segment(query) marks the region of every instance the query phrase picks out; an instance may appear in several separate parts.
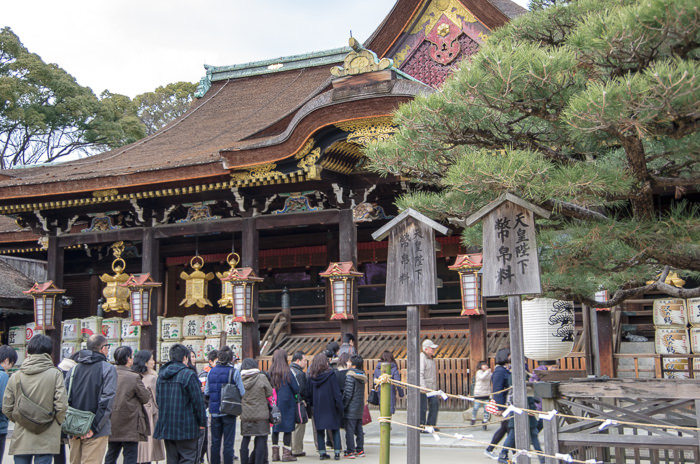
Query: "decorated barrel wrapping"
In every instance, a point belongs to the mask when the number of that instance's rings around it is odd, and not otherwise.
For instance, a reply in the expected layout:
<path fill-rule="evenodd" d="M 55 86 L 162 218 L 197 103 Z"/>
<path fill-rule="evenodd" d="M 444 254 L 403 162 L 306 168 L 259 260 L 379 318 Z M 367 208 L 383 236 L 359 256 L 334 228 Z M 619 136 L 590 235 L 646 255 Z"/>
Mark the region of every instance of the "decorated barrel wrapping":
<path fill-rule="evenodd" d="M 61 345 L 61 359 L 70 358 L 74 354 L 80 350 L 80 342 L 76 341 L 64 341 Z"/>
<path fill-rule="evenodd" d="M 121 335 L 121 339 L 126 341 L 127 340 L 140 340 L 141 332 L 141 326 L 131 326 L 130 323 L 122 323 Z"/>
<path fill-rule="evenodd" d="M 195 359 L 198 361 L 204 361 L 205 359 L 204 349 L 205 345 L 205 339 L 187 339 L 182 342 L 187 348 L 195 353 Z"/>
<path fill-rule="evenodd" d="M 218 337 L 224 329 L 224 314 L 212 314 L 204 316 L 204 334 L 205 338 Z"/>
<path fill-rule="evenodd" d="M 656 328 L 686 328 L 688 324 L 687 312 L 684 299 L 655 299 L 653 305 L 653 322 Z"/>
<path fill-rule="evenodd" d="M 132 350 L 133 353 L 137 352 L 140 348 L 140 339 L 136 340 L 122 340 L 120 345 L 123 346 L 129 346 Z"/>
<path fill-rule="evenodd" d="M 119 340 L 122 336 L 122 323 L 127 324 L 130 322 L 128 319 L 116 318 L 111 318 L 107 319 L 103 319 L 102 322 L 101 329 L 102 335 L 106 337 L 109 340 Z"/>
<path fill-rule="evenodd" d="M 40 334 L 45 334 L 45 331 L 36 329 L 36 323 L 34 322 L 30 322 L 25 325 L 25 343 L 32 339 L 35 335 Z"/>
<path fill-rule="evenodd" d="M 229 314 L 225 316 L 224 321 L 225 329 L 228 336 L 240 336 L 242 333 L 242 323 L 233 321 L 234 316 Z"/>
<path fill-rule="evenodd" d="M 164 341 L 180 341 L 183 337 L 182 332 L 183 318 L 179 317 L 172 317 L 168 318 L 164 318 L 160 319 L 160 338 Z"/>
<path fill-rule="evenodd" d="M 78 341 L 81 337 L 80 333 L 81 327 L 81 323 L 80 319 L 67 319 L 62 322 L 62 331 L 63 337 L 61 338 L 65 341 Z"/>
<path fill-rule="evenodd" d="M 242 346 L 242 337 L 238 335 L 234 336 L 228 336 L 226 343 L 231 349 L 236 358 L 241 358 Z"/>
<path fill-rule="evenodd" d="M 18 357 L 15 366 L 21 366 L 26 357 L 26 347 L 23 345 L 16 345 L 11 347 L 16 351 Z"/>
<path fill-rule="evenodd" d="M 183 318 L 183 325 L 182 329 L 183 333 L 183 337 L 186 339 L 204 339 L 204 324 L 205 320 L 203 315 L 188 315 Z"/>
<path fill-rule="evenodd" d="M 220 338 L 218 337 L 213 337 L 209 338 L 206 338 L 204 342 L 204 354 L 205 358 L 207 357 L 210 352 L 215 350 L 219 350 L 220 346 Z"/>
<path fill-rule="evenodd" d="M 688 318 L 688 322 L 694 327 L 700 327 L 700 298 L 692 298 L 686 300 L 686 306 Z"/>
<path fill-rule="evenodd" d="M 663 358 L 664 378 L 675 379 L 689 379 L 688 358 Z"/>
<path fill-rule="evenodd" d="M 165 341 L 160 344 L 160 349 L 159 354 L 160 352 L 159 360 L 163 363 L 169 362 L 170 360 L 169 352 L 171 347 L 177 343 L 178 342 L 165 342 Z"/>
<path fill-rule="evenodd" d="M 84 318 L 80 320 L 81 333 L 81 337 L 86 340 L 93 335 L 102 333 L 101 328 L 102 317 L 92 316 L 93 317 Z"/>
<path fill-rule="evenodd" d="M 688 332 L 685 328 L 657 328 L 655 331 L 655 348 L 657 354 L 690 354 L 690 342 Z"/>
<path fill-rule="evenodd" d="M 9 328 L 8 333 L 8 344 L 12 346 L 24 346 L 26 343 L 26 325 L 21 325 L 19 326 L 13 326 Z"/>

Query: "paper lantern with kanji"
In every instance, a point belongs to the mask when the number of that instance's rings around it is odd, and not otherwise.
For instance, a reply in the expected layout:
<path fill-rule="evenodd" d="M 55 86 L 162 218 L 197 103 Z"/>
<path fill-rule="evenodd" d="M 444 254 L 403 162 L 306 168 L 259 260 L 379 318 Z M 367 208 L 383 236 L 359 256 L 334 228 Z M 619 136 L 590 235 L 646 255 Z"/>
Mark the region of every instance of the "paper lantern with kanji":
<path fill-rule="evenodd" d="M 538 361 L 553 361 L 567 356 L 573 350 L 575 335 L 575 316 L 573 302 L 557 300 L 549 298 L 537 298 L 522 301 L 522 310 L 524 353 L 525 357 Z"/>

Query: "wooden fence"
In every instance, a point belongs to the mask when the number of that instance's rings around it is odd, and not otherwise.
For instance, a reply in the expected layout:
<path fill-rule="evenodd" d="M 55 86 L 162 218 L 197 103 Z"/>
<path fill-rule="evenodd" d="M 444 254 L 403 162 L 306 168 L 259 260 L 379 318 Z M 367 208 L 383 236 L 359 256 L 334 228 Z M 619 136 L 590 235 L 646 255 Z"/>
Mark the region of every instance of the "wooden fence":
<path fill-rule="evenodd" d="M 700 354 L 661 354 L 639 353 L 630 354 L 614 353 L 616 377 L 625 378 L 654 378 L 689 379 L 700 378 L 700 364 Z M 632 359 L 632 365 L 628 367 L 622 367 L 622 361 Z"/>

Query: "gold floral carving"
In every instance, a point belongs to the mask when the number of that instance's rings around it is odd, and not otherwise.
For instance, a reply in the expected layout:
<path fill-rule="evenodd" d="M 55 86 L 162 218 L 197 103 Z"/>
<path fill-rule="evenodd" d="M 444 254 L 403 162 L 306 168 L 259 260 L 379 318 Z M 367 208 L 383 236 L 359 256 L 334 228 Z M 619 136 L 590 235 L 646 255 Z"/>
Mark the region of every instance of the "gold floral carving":
<path fill-rule="evenodd" d="M 93 191 L 91 195 L 95 198 L 103 198 L 118 195 L 118 190 L 116 189 L 110 189 L 106 190 Z"/>
<path fill-rule="evenodd" d="M 396 131 L 396 127 L 391 122 L 391 118 L 376 118 L 365 120 L 340 123 L 335 126 L 348 133 L 347 138 L 347 142 L 356 143 L 362 145 L 367 145 L 371 142 L 379 140 L 385 140 L 391 138 Z"/>
<path fill-rule="evenodd" d="M 310 153 L 314 146 L 315 142 L 313 138 L 307 141 L 307 142 L 299 152 L 294 155 L 295 160 L 296 159 L 300 159 L 305 157 L 306 155 Z"/>
<path fill-rule="evenodd" d="M 275 171 L 274 170 L 277 164 L 273 163 L 265 164 L 253 167 L 250 171 L 250 176 L 254 179 L 267 177 L 271 175 L 278 174 L 282 174 Z"/>
<path fill-rule="evenodd" d="M 377 55 L 373 52 L 362 47 L 356 39 L 351 37 L 348 42 L 353 49 L 346 57 L 342 67 L 333 67 L 330 71 L 333 76 L 338 77 L 342 77 L 350 75 L 355 75 L 387 69 L 393 67 L 393 60 L 386 58 L 378 59 Z"/>
<path fill-rule="evenodd" d="M 462 21 L 469 23 L 475 23 L 477 20 L 472 13 L 467 10 L 458 0 L 438 0 L 430 3 L 430 4 L 423 15 L 411 31 L 410 34 L 415 34 L 422 30 L 427 35 L 433 28 L 440 19 L 443 14 L 451 21 L 461 29 Z"/>
<path fill-rule="evenodd" d="M 407 57 L 409 52 L 411 51 L 411 45 L 407 45 L 393 57 L 394 62 L 396 67 L 400 67 Z"/>
<path fill-rule="evenodd" d="M 321 154 L 321 148 L 316 148 L 307 156 L 303 159 L 298 162 L 297 166 L 302 169 L 307 170 L 312 166 L 315 165 L 316 161 L 320 158 Z"/>

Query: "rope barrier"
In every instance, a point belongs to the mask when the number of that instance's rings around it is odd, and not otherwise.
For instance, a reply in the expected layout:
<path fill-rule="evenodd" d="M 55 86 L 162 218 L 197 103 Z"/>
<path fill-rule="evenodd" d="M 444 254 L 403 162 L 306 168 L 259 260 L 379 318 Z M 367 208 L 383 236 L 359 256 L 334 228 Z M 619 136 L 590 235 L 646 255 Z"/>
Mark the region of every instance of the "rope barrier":
<path fill-rule="evenodd" d="M 505 418 L 511 413 L 515 413 L 519 414 L 526 413 L 540 419 L 551 420 L 555 417 L 559 417 L 587 421 L 593 421 L 602 422 L 598 430 L 603 430 L 610 426 L 619 426 L 624 425 L 636 427 L 650 427 L 668 430 L 700 432 L 700 428 L 676 425 L 646 423 L 618 420 L 606 418 L 585 416 L 579 416 L 560 413 L 556 410 L 545 412 L 523 408 L 518 408 L 512 405 L 505 405 L 496 403 L 498 407 L 504 409 L 502 417 Z M 490 402 L 462 395 L 457 395 L 446 393 L 441 390 L 433 390 L 392 379 L 388 374 L 383 374 L 375 380 L 375 385 L 388 384 L 417 389 L 429 396 L 441 396 L 445 401 L 449 398 L 474 402 L 485 405 Z M 492 392 L 492 395 L 504 392 L 510 390 L 512 386 L 499 391 Z"/>

